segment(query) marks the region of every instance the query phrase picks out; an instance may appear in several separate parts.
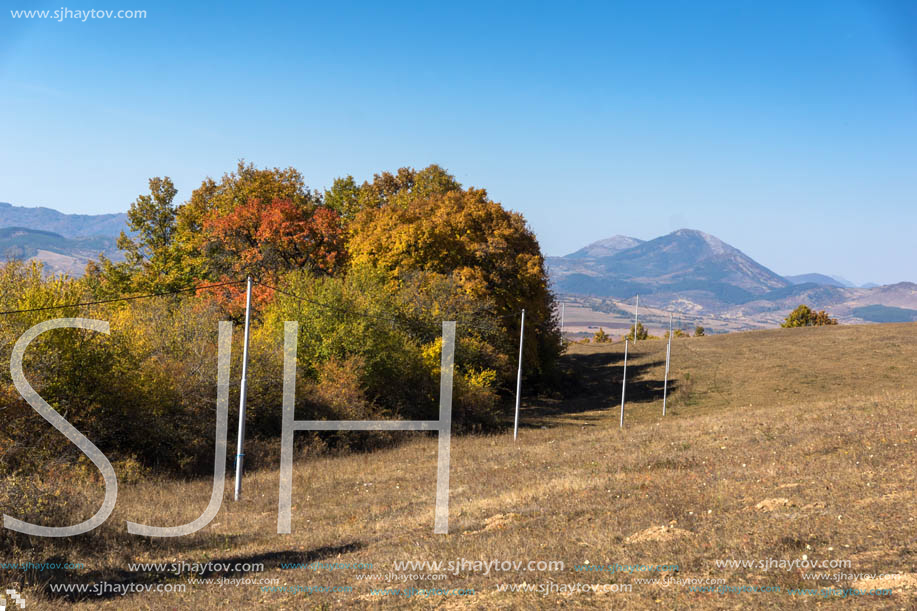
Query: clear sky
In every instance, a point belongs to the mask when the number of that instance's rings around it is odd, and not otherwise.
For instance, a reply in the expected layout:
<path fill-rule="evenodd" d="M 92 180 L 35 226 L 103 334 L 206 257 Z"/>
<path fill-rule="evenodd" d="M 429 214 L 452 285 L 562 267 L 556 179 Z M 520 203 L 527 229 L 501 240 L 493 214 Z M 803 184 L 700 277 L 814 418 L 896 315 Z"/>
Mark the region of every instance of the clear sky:
<path fill-rule="evenodd" d="M 493 198 L 525 215 L 548 255 L 566 254 L 592 241 L 620 233 L 648 239 L 685 226 L 715 234 L 780 274 L 816 272 L 842 275 L 855 282 L 917 280 L 917 2 L 902 0 L 775 2 L 402 2 L 192 3 L 156 3 L 140 0 L 53 3 L 12 1 L 0 16 L 0 201 L 86 213 L 124 211 L 155 174 L 172 176 L 184 200 L 206 175 L 219 177 L 243 158 L 260 166 L 295 166 L 314 188 L 325 188 L 337 176 L 351 174 L 361 181 L 384 169 L 440 163 L 465 184 L 486 187 Z M 11 9 L 146 9 L 146 19 L 13 19 Z"/>

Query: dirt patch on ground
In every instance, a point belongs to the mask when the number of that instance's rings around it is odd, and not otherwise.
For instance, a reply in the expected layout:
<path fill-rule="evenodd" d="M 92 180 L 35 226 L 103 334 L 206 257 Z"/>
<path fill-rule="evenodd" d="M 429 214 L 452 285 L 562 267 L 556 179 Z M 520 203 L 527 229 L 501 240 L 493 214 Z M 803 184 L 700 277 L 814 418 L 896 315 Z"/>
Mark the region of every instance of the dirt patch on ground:
<path fill-rule="evenodd" d="M 521 515 L 517 513 L 500 513 L 489 517 L 484 520 L 484 527 L 476 530 L 465 531 L 463 534 L 468 535 L 485 532 L 503 530 L 510 524 L 517 521 L 521 518 Z"/>
<path fill-rule="evenodd" d="M 509 524 L 520 519 L 520 514 L 516 513 L 507 513 L 505 514 L 497 514 L 486 519 L 485 520 L 485 526 L 483 530 L 486 531 L 499 530 L 504 528 Z"/>
<path fill-rule="evenodd" d="M 906 591 L 910 596 L 917 596 L 917 573 L 900 573 L 889 575 L 885 577 L 870 578 L 859 580 L 854 583 L 854 587 L 861 589 L 891 589 L 897 592 L 902 592 Z"/>
<path fill-rule="evenodd" d="M 695 534 L 689 531 L 671 526 L 656 526 L 651 527 L 627 537 L 624 542 L 628 544 L 648 542 L 665 542 L 681 538 L 691 537 Z"/>
<path fill-rule="evenodd" d="M 763 511 L 774 511 L 778 509 L 796 505 L 789 500 L 790 499 L 779 497 L 781 498 L 772 498 L 763 500 L 756 504 L 754 508 Z"/>

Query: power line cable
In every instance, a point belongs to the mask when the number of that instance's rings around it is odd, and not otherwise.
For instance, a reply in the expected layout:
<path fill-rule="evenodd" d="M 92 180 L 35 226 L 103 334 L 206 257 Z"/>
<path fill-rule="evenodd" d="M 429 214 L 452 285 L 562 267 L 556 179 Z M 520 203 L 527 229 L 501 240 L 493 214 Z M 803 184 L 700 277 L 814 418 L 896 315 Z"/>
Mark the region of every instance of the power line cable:
<path fill-rule="evenodd" d="M 152 298 L 173 295 L 185 293 L 231 285 L 244 284 L 244 281 L 233 281 L 187 288 L 170 291 L 139 295 L 114 298 L 87 302 L 14 310 L 0 311 L 0 315 L 4 315 L 63 309 L 83 307 Z"/>

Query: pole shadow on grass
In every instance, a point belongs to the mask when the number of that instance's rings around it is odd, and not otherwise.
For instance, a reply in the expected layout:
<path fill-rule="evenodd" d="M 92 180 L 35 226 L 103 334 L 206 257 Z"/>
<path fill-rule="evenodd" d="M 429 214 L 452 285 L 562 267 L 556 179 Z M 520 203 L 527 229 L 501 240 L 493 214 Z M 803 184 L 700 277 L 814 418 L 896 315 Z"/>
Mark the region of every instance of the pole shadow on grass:
<path fill-rule="evenodd" d="M 321 547 L 306 551 L 298 550 L 287 550 L 209 559 L 203 562 L 195 560 L 176 560 L 161 563 L 168 567 L 165 572 L 155 572 L 131 571 L 124 569 L 106 569 L 76 574 L 70 571 L 61 571 L 45 583 L 44 594 L 49 599 L 73 603 L 88 600 L 103 600 L 117 598 L 125 598 L 117 591 L 107 591 L 97 595 L 92 592 L 51 592 L 47 585 L 51 583 L 86 583 L 92 585 L 99 583 L 106 583 L 113 587 L 124 586 L 130 584 L 149 585 L 170 583 L 175 584 L 188 584 L 188 578 L 209 579 L 230 578 L 253 573 L 254 571 L 235 570 L 234 566 L 248 564 L 262 564 L 264 572 L 271 570 L 303 570 L 304 567 L 282 568 L 285 564 L 304 565 L 342 554 L 355 552 L 365 547 L 363 542 L 352 542 L 342 545 Z M 171 569 L 172 565 L 181 563 L 206 565 L 209 561 L 210 565 L 228 565 L 230 569 L 191 574 L 189 570 L 177 575 Z M 130 592 L 132 596 L 143 592 Z M 210 587 L 207 583 L 199 587 Z"/>
<path fill-rule="evenodd" d="M 562 424 L 555 419 L 559 416 L 570 416 L 600 410 L 615 410 L 620 408 L 624 356 L 623 351 L 564 355 L 562 366 L 565 370 L 561 396 L 552 398 L 540 397 L 523 401 L 520 418 L 520 428 L 553 428 Z M 639 359 L 645 355 L 638 352 L 628 357 L 626 392 L 626 405 L 662 403 L 664 381 L 663 377 L 644 379 L 649 371 L 662 372 L 665 366 L 665 359 L 634 363 L 634 359 Z M 677 387 L 677 381 L 668 379 L 668 393 L 670 397 Z M 584 420 L 580 423 L 585 426 L 596 426 L 592 422 Z"/>

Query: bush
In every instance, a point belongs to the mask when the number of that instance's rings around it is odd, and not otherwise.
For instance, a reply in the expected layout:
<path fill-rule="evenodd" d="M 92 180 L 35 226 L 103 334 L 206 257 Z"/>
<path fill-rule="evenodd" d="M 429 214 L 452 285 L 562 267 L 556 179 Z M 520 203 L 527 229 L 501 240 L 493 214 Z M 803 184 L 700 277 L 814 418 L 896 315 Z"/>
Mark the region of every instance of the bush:
<path fill-rule="evenodd" d="M 810 309 L 807 305 L 801 304 L 789 314 L 781 325 L 784 328 L 789 328 L 813 326 L 837 325 L 838 321 L 830 317 L 824 310 L 816 312 Z"/>
<path fill-rule="evenodd" d="M 646 340 L 649 336 L 647 331 L 644 327 L 642 323 L 638 322 L 636 324 L 636 336 L 637 340 Z M 625 338 L 631 341 L 634 341 L 635 327 L 632 325 L 629 331 Z"/>
<path fill-rule="evenodd" d="M 454 424 L 458 429 L 487 427 L 496 421 L 498 371 L 507 369 L 508 361 L 492 349 L 488 338 L 499 329 L 488 330 L 483 322 L 472 328 L 477 303 L 460 297 L 449 285 L 450 279 L 432 277 L 416 278 L 404 288 L 393 291 L 385 275 L 370 266 L 355 269 L 344 278 L 314 277 L 305 272 L 294 272 L 285 277 L 284 290 L 307 301 L 280 294 L 266 312 L 261 335 L 281 336 L 284 321 L 295 320 L 300 324 L 298 350 L 299 376 L 312 384 L 321 383 L 323 368 L 334 362 L 351 362 L 350 371 L 362 392 L 367 409 L 399 419 L 436 419 L 438 407 L 442 320 L 457 320 L 456 361 L 453 410 Z M 451 296 L 452 301 L 437 301 L 436 296 L 441 293 Z M 421 293 L 414 291 L 419 283 L 429 287 Z M 335 406 L 326 404 L 327 414 L 336 413 Z"/>

